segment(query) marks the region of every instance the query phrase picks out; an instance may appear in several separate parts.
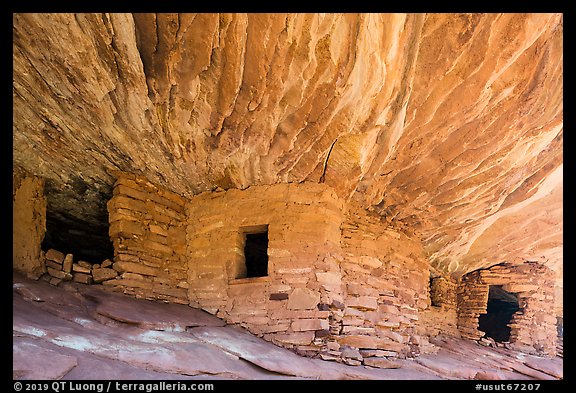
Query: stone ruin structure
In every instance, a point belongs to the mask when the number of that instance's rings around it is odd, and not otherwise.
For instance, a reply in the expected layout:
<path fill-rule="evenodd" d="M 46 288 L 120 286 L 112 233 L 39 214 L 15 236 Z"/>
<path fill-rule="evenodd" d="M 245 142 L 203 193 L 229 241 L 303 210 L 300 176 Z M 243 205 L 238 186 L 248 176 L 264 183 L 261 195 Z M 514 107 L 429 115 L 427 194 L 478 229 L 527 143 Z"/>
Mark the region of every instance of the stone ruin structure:
<path fill-rule="evenodd" d="M 14 237 L 14 268 L 41 277 L 56 285 L 64 280 L 103 285 L 111 290 L 144 299 L 183 304 L 202 309 L 280 346 L 292 349 L 301 355 L 377 367 L 383 359 L 413 357 L 431 350 L 428 339 L 441 333 L 479 341 L 485 345 L 495 344 L 478 323 L 490 311 L 493 288 L 517 297 L 517 310 L 504 321 L 495 317 L 493 327 L 510 331 L 503 341 L 524 352 L 545 356 L 556 355 L 556 329 L 553 276 L 548 268 L 536 262 L 528 262 L 518 265 L 502 264 L 468 273 L 458 280 L 435 273 L 427 261 L 420 243 L 392 226 L 383 226 L 379 219 L 353 204 L 343 202 L 329 185 L 313 183 L 281 184 L 208 192 L 186 199 L 142 177 L 121 172 L 115 182 L 111 199 L 107 203 L 110 223 L 109 234 L 114 246 L 114 257 L 97 264 L 73 260 L 73 255 L 54 250 L 41 251 L 46 210 L 41 179 L 33 176 L 15 177 L 14 206 L 16 212 L 27 213 L 15 220 L 14 230 L 29 233 L 26 237 Z"/>
<path fill-rule="evenodd" d="M 504 326 L 509 327 L 510 331 L 506 339 L 519 349 L 529 352 L 555 356 L 557 340 L 556 327 L 557 321 L 554 315 L 553 304 L 554 297 L 552 272 L 544 266 L 534 262 L 528 262 L 518 266 L 506 264 L 496 265 L 488 269 L 472 272 L 463 277 L 461 285 L 458 289 L 458 327 L 463 337 L 473 339 L 480 339 L 485 335 L 486 328 L 490 328 L 491 321 L 486 322 L 484 326 L 480 326 L 480 322 L 485 319 L 491 306 L 498 308 L 498 303 L 513 304 L 508 316 L 504 315 Z M 492 323 L 499 325 L 501 317 L 496 310 Z M 505 296 L 497 296 L 503 292 Z M 504 310 L 500 314 L 506 314 Z"/>
<path fill-rule="evenodd" d="M 377 367 L 391 358 L 410 358 L 435 351 L 431 338 L 442 334 L 477 341 L 482 345 L 513 348 L 542 356 L 555 356 L 562 329 L 562 195 L 563 187 L 562 14 L 326 14 L 251 15 L 237 14 L 14 14 L 13 195 L 13 269 L 55 285 L 69 280 L 144 299 L 201 308 L 264 339 L 305 356 Z"/>

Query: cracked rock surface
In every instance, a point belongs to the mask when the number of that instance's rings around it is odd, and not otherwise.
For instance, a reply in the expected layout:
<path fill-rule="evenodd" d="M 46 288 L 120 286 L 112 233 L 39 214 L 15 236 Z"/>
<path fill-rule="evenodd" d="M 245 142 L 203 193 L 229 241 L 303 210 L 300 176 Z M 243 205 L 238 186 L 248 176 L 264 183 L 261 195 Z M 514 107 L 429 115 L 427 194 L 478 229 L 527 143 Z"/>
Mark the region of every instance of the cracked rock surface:
<path fill-rule="evenodd" d="M 254 336 L 240 328 L 226 325 L 219 319 L 205 312 L 182 305 L 164 305 L 108 292 L 102 288 L 67 282 L 61 287 L 54 287 L 43 281 L 34 281 L 14 274 L 13 283 L 13 379 L 59 379 L 66 380 L 89 379 L 344 379 L 559 379 L 563 377 L 562 358 L 540 358 L 500 348 L 486 348 L 472 342 L 438 337 L 433 343 L 438 346 L 438 354 L 422 356 L 414 360 L 398 360 L 396 369 L 347 366 L 339 363 L 301 357 Z"/>

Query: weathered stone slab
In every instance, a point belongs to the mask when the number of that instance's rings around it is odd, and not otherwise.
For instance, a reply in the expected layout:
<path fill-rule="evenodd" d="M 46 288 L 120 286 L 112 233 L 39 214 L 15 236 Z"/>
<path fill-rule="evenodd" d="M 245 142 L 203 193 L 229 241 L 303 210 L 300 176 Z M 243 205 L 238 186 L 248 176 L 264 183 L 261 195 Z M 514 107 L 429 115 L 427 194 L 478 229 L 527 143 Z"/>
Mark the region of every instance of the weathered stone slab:
<path fill-rule="evenodd" d="M 365 296 L 360 296 L 358 297 L 352 296 L 347 298 L 346 302 L 346 306 L 356 308 L 362 310 L 376 310 L 378 307 L 378 301 L 377 297 Z"/>
<path fill-rule="evenodd" d="M 60 270 L 56 270 L 48 267 L 47 270 L 48 274 L 53 277 L 63 280 L 70 280 L 72 279 L 72 275 L 71 274 Z"/>
<path fill-rule="evenodd" d="M 102 268 L 107 268 L 112 266 L 113 264 L 113 262 L 111 260 L 107 259 L 103 261 L 100 266 Z"/>
<path fill-rule="evenodd" d="M 101 282 L 115 278 L 118 274 L 116 270 L 108 268 L 101 268 L 99 269 L 93 269 L 92 272 L 93 279 L 95 283 L 101 283 Z"/>
<path fill-rule="evenodd" d="M 169 256 L 173 254 L 173 248 L 158 242 L 146 239 L 141 242 L 143 248 L 145 248 L 151 250 L 156 251 L 162 254 Z"/>
<path fill-rule="evenodd" d="M 364 359 L 363 363 L 368 366 L 379 368 L 390 369 L 396 369 L 401 367 L 400 363 L 386 359 L 387 358 L 375 357 L 372 357 Z"/>
<path fill-rule="evenodd" d="M 135 221 L 119 220 L 111 223 L 109 229 L 109 237 L 117 237 L 132 238 L 132 235 L 143 236 L 145 232 L 145 228 L 144 228 L 142 223 Z"/>
<path fill-rule="evenodd" d="M 372 336 L 358 335 L 350 335 L 346 336 L 343 336 L 336 338 L 340 345 L 349 345 L 349 346 L 361 349 L 380 349 L 389 350 L 397 352 L 401 351 L 404 347 L 404 345 L 388 340 Z"/>
<path fill-rule="evenodd" d="M 72 266 L 72 271 L 75 272 L 87 274 L 89 274 L 91 273 L 91 269 L 89 268 L 87 268 L 76 263 L 75 262 Z"/>
<path fill-rule="evenodd" d="M 243 318 L 242 322 L 249 325 L 266 325 L 270 322 L 270 318 L 267 316 L 251 316 L 253 317 L 249 317 Z"/>
<path fill-rule="evenodd" d="M 38 380 L 57 380 L 61 378 L 78 364 L 77 359 L 72 356 L 62 354 L 57 351 L 45 348 L 43 343 L 39 340 L 20 337 L 14 337 L 12 358 L 13 366 L 13 379 Z"/>
<path fill-rule="evenodd" d="M 62 264 L 64 260 L 65 256 L 65 254 L 57 250 L 53 249 L 50 249 L 46 252 L 45 257 L 46 259 L 57 263 Z"/>
<path fill-rule="evenodd" d="M 161 226 L 160 225 L 150 224 L 149 227 L 150 231 L 155 234 L 157 234 L 163 236 L 168 236 L 168 231 Z"/>
<path fill-rule="evenodd" d="M 400 334 L 391 330 L 387 329 L 378 329 L 378 335 L 384 337 L 390 338 L 392 340 L 401 344 L 405 341 L 404 337 Z"/>
<path fill-rule="evenodd" d="M 57 270 L 62 270 L 62 264 L 60 264 L 50 260 L 46 260 L 45 263 L 46 267 L 49 268 L 47 267 Z"/>
<path fill-rule="evenodd" d="M 88 269 L 92 269 L 93 265 L 94 264 L 84 261 L 80 260 L 76 262 L 78 265 Z"/>
<path fill-rule="evenodd" d="M 150 267 L 137 263 L 120 261 L 113 264 L 113 269 L 120 273 L 128 272 L 140 274 L 150 276 L 156 276 L 158 271 L 154 268 Z"/>
<path fill-rule="evenodd" d="M 342 282 L 341 279 L 341 274 L 338 272 L 319 272 L 315 273 L 317 280 L 321 285 L 325 289 L 331 291 L 340 291 Z"/>
<path fill-rule="evenodd" d="M 338 337 L 337 341 L 338 341 L 340 345 L 346 345 L 357 348 L 378 348 L 382 341 L 377 338 L 372 336 L 362 335 L 348 335 L 346 336 Z"/>
<path fill-rule="evenodd" d="M 295 309 L 300 310 L 307 310 L 316 308 L 316 307 L 320 301 L 320 293 L 318 292 L 303 288 L 295 288 L 289 296 L 287 308 L 293 310 Z"/>
<path fill-rule="evenodd" d="M 291 325 L 291 329 L 296 332 L 304 331 L 317 330 L 325 330 L 329 329 L 329 324 L 328 320 L 322 319 L 298 319 L 293 321 Z"/>
<path fill-rule="evenodd" d="M 72 269 L 73 261 L 73 254 L 67 254 L 64 259 L 63 263 L 63 267 L 62 270 L 67 273 L 71 273 Z"/>
<path fill-rule="evenodd" d="M 359 366 L 363 363 L 361 361 L 349 358 L 344 358 L 343 361 L 344 364 L 351 366 Z"/>
<path fill-rule="evenodd" d="M 97 291 L 99 286 L 88 287 L 92 296 L 97 298 L 99 302 L 96 308 L 97 313 L 115 320 L 137 325 L 142 328 L 158 330 L 177 331 L 184 332 L 186 328 L 198 326 L 222 326 L 226 324 L 223 321 L 200 310 L 195 309 L 185 305 L 173 304 L 164 304 L 160 302 L 142 301 L 126 301 L 126 296 L 109 293 L 103 293 L 103 291 Z M 111 281 L 105 281 L 106 284 Z"/>
<path fill-rule="evenodd" d="M 73 281 L 85 284 L 91 284 L 93 280 L 92 276 L 90 274 L 78 273 L 73 273 Z"/>
<path fill-rule="evenodd" d="M 274 334 L 273 339 L 282 343 L 298 345 L 309 345 L 313 340 L 315 336 L 314 333 L 315 332 L 307 331 L 306 332 L 284 333 Z"/>
<path fill-rule="evenodd" d="M 153 284 L 149 281 L 145 281 L 129 279 L 124 279 L 116 278 L 108 280 L 102 282 L 103 285 L 110 286 L 121 286 L 131 288 L 141 288 L 147 290 L 153 289 Z"/>
<path fill-rule="evenodd" d="M 149 276 L 145 276 L 140 274 L 134 273 L 126 272 L 121 274 L 121 278 L 124 279 L 132 280 L 149 281 L 147 278 Z M 157 277 L 153 277 L 153 281 L 155 278 Z"/>
<path fill-rule="evenodd" d="M 360 350 L 360 352 L 364 358 L 373 357 L 394 357 L 398 355 L 398 353 L 393 351 L 379 350 Z"/>
<path fill-rule="evenodd" d="M 342 322 L 344 326 L 363 326 L 364 324 L 365 319 L 362 317 L 350 315 L 347 315 L 342 318 Z"/>
<path fill-rule="evenodd" d="M 244 284 L 236 284 L 228 286 L 228 295 L 231 297 L 235 297 L 262 298 L 266 295 L 267 283 L 246 283 Z"/>
<path fill-rule="evenodd" d="M 376 334 L 375 328 L 369 327 L 363 327 L 351 325 L 344 325 L 342 329 L 342 333 L 344 334 L 359 335 L 369 335 Z"/>
<path fill-rule="evenodd" d="M 349 295 L 366 296 L 373 296 L 378 295 L 378 291 L 374 288 L 354 282 L 348 282 L 346 285 L 347 291 Z"/>
<path fill-rule="evenodd" d="M 383 312 L 393 314 L 399 314 L 400 312 L 400 311 L 397 306 L 391 305 L 381 304 L 378 308 L 380 312 Z"/>
<path fill-rule="evenodd" d="M 361 256 L 358 260 L 359 264 L 370 267 L 371 268 L 378 268 L 382 266 L 382 262 L 378 258 L 366 256 Z"/>
<path fill-rule="evenodd" d="M 363 358 L 359 350 L 355 348 L 353 348 L 346 346 L 344 346 L 340 348 L 341 356 L 344 358 L 349 358 L 361 361 Z"/>

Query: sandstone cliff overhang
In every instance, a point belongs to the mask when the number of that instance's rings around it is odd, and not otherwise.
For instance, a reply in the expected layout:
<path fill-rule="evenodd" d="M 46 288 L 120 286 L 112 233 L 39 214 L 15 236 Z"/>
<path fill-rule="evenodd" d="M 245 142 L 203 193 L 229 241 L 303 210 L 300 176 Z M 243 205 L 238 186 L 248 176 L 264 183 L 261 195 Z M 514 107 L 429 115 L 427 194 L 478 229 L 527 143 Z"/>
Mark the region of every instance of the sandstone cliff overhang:
<path fill-rule="evenodd" d="M 303 181 L 329 184 L 343 200 L 350 200 L 379 215 L 382 221 L 420 238 L 431 264 L 444 272 L 458 275 L 506 261 L 534 260 L 553 268 L 560 289 L 562 272 L 563 20 L 562 14 L 219 14 L 13 14 L 13 138 L 14 164 L 44 179 L 47 199 L 47 241 L 83 245 L 102 254 L 110 253 L 106 207 L 117 170 L 140 174 L 185 198 L 209 190 Z M 50 234 L 65 233 L 58 239 Z"/>

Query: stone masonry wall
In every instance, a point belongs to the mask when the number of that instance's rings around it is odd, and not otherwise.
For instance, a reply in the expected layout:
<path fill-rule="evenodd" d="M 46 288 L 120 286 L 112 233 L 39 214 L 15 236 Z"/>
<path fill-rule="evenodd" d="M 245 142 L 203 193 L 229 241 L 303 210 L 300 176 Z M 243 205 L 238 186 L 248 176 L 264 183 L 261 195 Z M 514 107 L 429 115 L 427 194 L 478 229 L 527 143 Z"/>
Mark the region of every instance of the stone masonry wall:
<path fill-rule="evenodd" d="M 114 185 L 113 196 L 108 203 L 109 220 L 110 224 L 109 234 L 114 246 L 114 260 L 113 269 L 119 273 L 118 277 L 102 283 L 124 293 L 141 298 L 184 304 L 188 304 L 186 249 L 186 230 L 185 199 L 146 180 L 130 174 L 121 174 Z"/>
<path fill-rule="evenodd" d="M 41 253 L 41 244 L 44 238 L 46 227 L 46 200 L 43 194 L 44 186 L 42 179 L 28 174 L 16 166 L 13 171 L 13 269 L 34 278 L 38 278 L 46 271 Z"/>
<path fill-rule="evenodd" d="M 457 307 L 456 294 L 458 285 L 457 281 L 448 276 L 443 276 L 435 272 L 435 276 L 430 278 L 429 283 L 429 295 L 428 307 L 420 313 L 420 318 L 417 322 L 418 330 L 417 330 L 420 335 L 428 337 L 435 337 L 441 334 L 456 337 L 460 337 L 460 333 L 457 326 Z"/>
<path fill-rule="evenodd" d="M 13 173 L 14 233 L 14 268 L 36 278 L 41 277 L 56 286 L 64 279 L 86 284 L 98 283 L 112 290 L 141 298 L 185 304 L 201 308 L 233 324 L 241 325 L 256 335 L 304 355 L 356 365 L 390 367 L 389 358 L 413 357 L 434 350 L 428 339 L 441 333 L 477 340 L 485 335 L 478 328 L 478 316 L 486 312 L 490 285 L 502 285 L 504 290 L 518 294 L 520 309 L 511 320 L 511 343 L 519 350 L 540 355 L 555 355 L 557 343 L 553 272 L 538 263 L 528 262 L 521 265 L 502 264 L 467 274 L 459 283 L 431 270 L 418 239 L 409 237 L 352 203 L 344 204 L 330 186 L 315 183 L 281 184 L 203 193 L 187 200 L 135 175 L 123 173 L 118 177 L 108 206 L 110 226 L 109 233 L 114 245 L 114 262 L 107 260 L 98 265 L 73 260 L 73 256 L 51 249 L 44 253 L 40 248 L 45 229 L 46 204 L 41 180 L 16 169 Z M 268 232 L 268 275 L 264 277 L 246 277 L 244 246 L 246 233 Z"/>
<path fill-rule="evenodd" d="M 324 346 L 335 325 L 330 318 L 332 308 L 341 308 L 343 300 L 338 260 L 341 256 L 340 245 L 340 225 L 342 221 L 342 203 L 329 186 L 313 183 L 302 183 L 251 187 L 245 190 L 233 190 L 200 194 L 192 198 L 187 210 L 188 222 L 187 238 L 190 288 L 188 293 L 191 306 L 201 308 L 220 317 L 230 323 L 239 324 L 258 336 L 304 355 L 315 356 Z M 244 243 L 244 233 L 268 225 L 268 277 L 245 278 Z"/>
<path fill-rule="evenodd" d="M 74 255 L 70 253 L 66 254 L 58 250 L 52 249 L 48 249 L 44 254 L 44 262 L 47 270 L 47 274 L 43 275 L 42 279 L 57 287 L 63 281 L 72 281 L 84 284 L 102 284 L 106 281 L 114 279 L 118 276 L 118 272 L 111 268 L 113 263 L 108 258 L 99 264 L 95 264 L 80 260 L 74 260 Z"/>
<path fill-rule="evenodd" d="M 463 337 L 475 340 L 482 338 L 485 332 L 478 330 L 478 319 L 480 314 L 485 314 L 486 310 L 490 285 L 502 285 L 504 290 L 517 294 L 520 311 L 515 313 L 509 325 L 511 329 L 510 341 L 512 347 L 525 352 L 540 355 L 555 355 L 557 338 L 556 329 L 556 317 L 554 311 L 554 281 L 553 272 L 544 266 L 535 262 L 526 262 L 520 265 L 500 264 L 487 269 L 475 271 L 464 276 L 458 290 L 458 327 Z"/>
<path fill-rule="evenodd" d="M 419 318 L 419 312 L 427 306 L 427 283 L 429 275 L 429 266 L 424 256 L 421 244 L 414 239 L 409 239 L 406 235 L 391 228 L 385 228 L 378 218 L 371 216 L 361 209 L 351 205 L 347 213 L 346 220 L 342 227 L 342 246 L 344 258 L 341 266 L 345 308 L 340 314 L 341 333 L 336 341 L 339 346 L 338 350 L 346 358 L 349 353 L 349 364 L 359 364 L 374 365 L 383 357 L 411 357 L 418 355 L 421 341 L 415 330 L 415 323 Z"/>
<path fill-rule="evenodd" d="M 246 189 L 204 193 L 187 200 L 134 175 L 122 174 L 115 184 L 112 198 L 108 204 L 111 237 L 115 251 L 113 269 L 118 275 L 110 274 L 100 281 L 107 287 L 141 298 L 186 304 L 206 310 L 233 324 L 239 324 L 258 336 L 307 356 L 319 356 L 324 359 L 376 366 L 388 358 L 416 356 L 431 349 L 428 339 L 442 333 L 476 339 L 484 334 L 478 331 L 478 316 L 485 312 L 489 285 L 502 285 L 509 291 L 518 293 L 523 310 L 514 317 L 511 326 L 515 344 L 536 353 L 550 353 L 556 342 L 544 336 L 555 326 L 554 313 L 548 310 L 554 295 L 551 273 L 534 264 L 498 267 L 466 275 L 458 289 L 458 315 L 455 302 L 456 284 L 452 279 L 437 274 L 430 281 L 430 268 L 419 241 L 383 224 L 378 218 L 351 204 L 345 205 L 328 185 L 311 183 L 256 186 Z M 264 230 L 268 232 L 268 276 L 247 278 L 244 257 L 245 235 Z M 81 273 L 79 264 L 76 273 L 80 279 L 93 280 L 94 270 Z"/>

